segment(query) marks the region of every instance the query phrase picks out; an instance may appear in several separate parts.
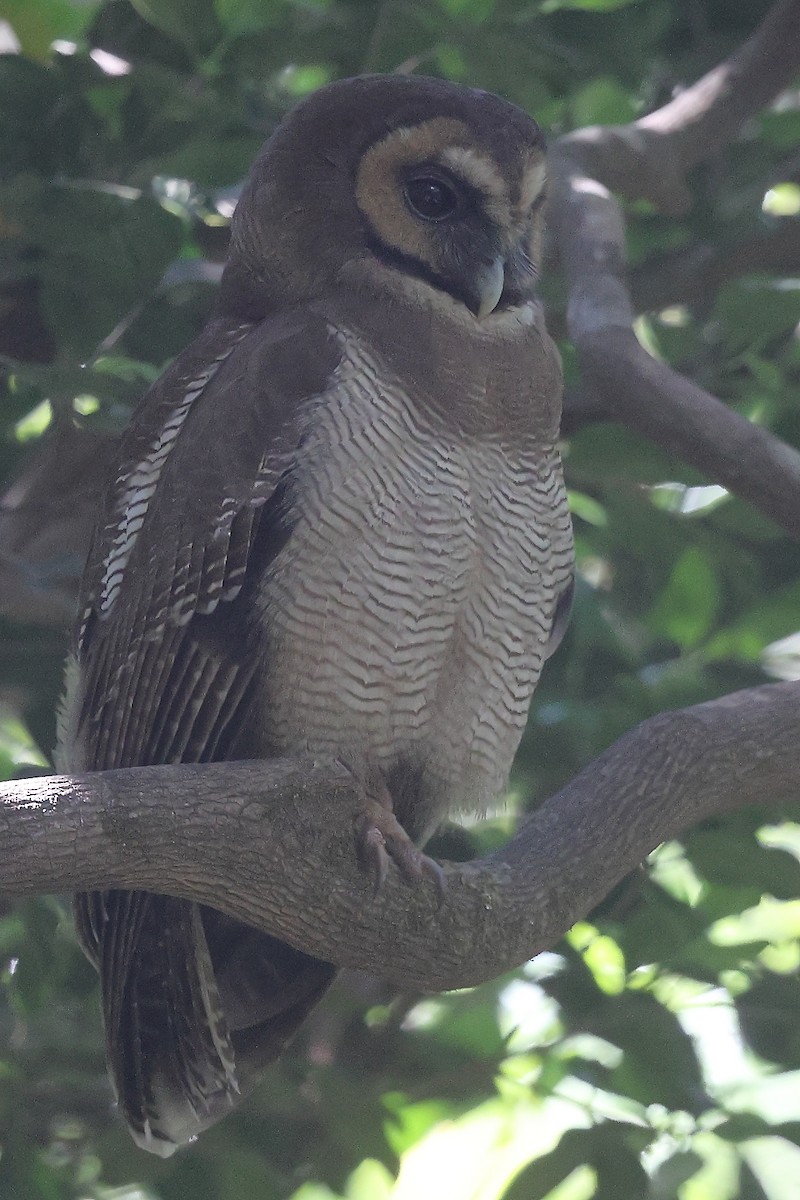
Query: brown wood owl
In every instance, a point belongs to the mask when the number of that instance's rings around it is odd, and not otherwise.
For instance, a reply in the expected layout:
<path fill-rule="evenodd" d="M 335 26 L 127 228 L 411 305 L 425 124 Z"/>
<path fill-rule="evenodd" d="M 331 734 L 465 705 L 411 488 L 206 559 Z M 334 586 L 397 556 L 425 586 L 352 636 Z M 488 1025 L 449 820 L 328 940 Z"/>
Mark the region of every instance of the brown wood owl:
<path fill-rule="evenodd" d="M 410 878 L 436 873 L 418 849 L 448 812 L 481 809 L 502 793 L 544 659 L 553 648 L 573 573 L 571 528 L 557 447 L 561 369 L 536 299 L 545 169 L 542 134 L 527 114 L 495 96 L 435 79 L 371 76 L 334 83 L 301 103 L 276 131 L 255 163 L 234 217 L 231 249 L 213 319 L 143 398 L 124 438 L 88 562 L 63 714 L 59 766 L 72 772 L 148 764 L 329 753 L 365 768 L 370 780 L 362 833 L 380 874 L 391 856 Z M 281 1049 L 332 980 L 336 968 L 204 907 L 149 893 L 115 891 L 80 895 L 75 903 L 80 939 L 101 977 L 108 1060 L 121 1111 L 138 1145 L 165 1155 L 226 1113 Z"/>

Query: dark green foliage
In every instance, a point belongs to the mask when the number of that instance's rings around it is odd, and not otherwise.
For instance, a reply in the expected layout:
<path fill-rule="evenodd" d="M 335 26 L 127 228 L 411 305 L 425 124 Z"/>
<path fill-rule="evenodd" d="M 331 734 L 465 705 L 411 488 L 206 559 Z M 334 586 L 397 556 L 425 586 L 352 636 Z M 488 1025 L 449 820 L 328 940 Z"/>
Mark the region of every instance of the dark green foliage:
<path fill-rule="evenodd" d="M 138 1153 L 114 1117 L 104 1066 L 94 975 L 76 948 L 61 903 L 44 900 L 0 907 L 0 1196 L 31 1200 L 272 1200 L 478 1198 L 604 1200 L 793 1200 L 800 1171 L 800 830 L 799 810 L 735 814 L 664 848 L 558 948 L 518 973 L 474 992 L 429 999 L 395 997 L 361 977 L 342 983 L 244 1109 L 167 1163 Z M 404 64 L 502 92 L 531 110 L 554 135 L 584 123 L 622 123 L 662 103 L 734 49 L 764 17 L 766 0 L 122 0 L 11 0 L 4 9 L 23 50 L 0 58 L 0 351 L 5 387 L 0 404 L 0 473 L 6 482 L 35 469 L 44 445 L 79 428 L 98 439 L 76 482 L 66 472 L 42 491 L 19 536 L 0 522 L 0 701 L 0 771 L 5 776 L 42 769 L 53 742 L 53 714 L 79 555 L 92 515 L 104 444 L 121 428 L 138 394 L 201 327 L 214 301 L 214 264 L 224 257 L 231 193 L 263 139 L 297 98 L 330 78 Z M 580 576 L 570 632 L 541 684 L 513 779 L 515 795 L 534 805 L 642 718 L 798 670 L 796 648 L 777 645 L 800 627 L 800 551 L 763 517 L 627 429 L 599 423 L 578 430 L 565 449 L 573 497 Z M 748 126 L 734 146 L 692 175 L 693 207 L 672 220 L 641 204 L 630 205 L 630 254 L 636 288 L 658 300 L 639 328 L 648 346 L 741 412 L 800 445 L 800 351 L 796 272 L 730 272 L 716 289 L 697 271 L 675 292 L 662 282 L 675 256 L 706 249 L 721 257 L 798 219 L 797 153 L 800 119 L 796 95 Z M 459 859 L 496 846 L 511 825 L 500 817 L 473 832 L 441 835 L 441 853 Z M 553 329 L 563 330 L 562 285 L 553 269 L 545 282 Z M 569 380 L 577 383 L 573 355 L 563 346 Z M 74 442 L 55 442 L 65 467 Z"/>

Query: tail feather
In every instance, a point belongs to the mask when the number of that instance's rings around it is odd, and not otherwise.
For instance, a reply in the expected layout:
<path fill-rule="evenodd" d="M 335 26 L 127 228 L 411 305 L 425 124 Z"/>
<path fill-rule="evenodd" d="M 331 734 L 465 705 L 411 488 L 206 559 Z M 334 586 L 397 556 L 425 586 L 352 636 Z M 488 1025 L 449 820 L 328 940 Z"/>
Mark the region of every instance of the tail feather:
<path fill-rule="evenodd" d="M 119 1107 L 138 1146 L 164 1157 L 227 1114 L 256 1083 L 264 1066 L 277 1057 L 335 977 L 335 968 L 199 905 L 143 892 L 110 892 L 78 897 L 78 928 L 86 934 L 87 950 L 100 967 L 107 1057 Z"/>

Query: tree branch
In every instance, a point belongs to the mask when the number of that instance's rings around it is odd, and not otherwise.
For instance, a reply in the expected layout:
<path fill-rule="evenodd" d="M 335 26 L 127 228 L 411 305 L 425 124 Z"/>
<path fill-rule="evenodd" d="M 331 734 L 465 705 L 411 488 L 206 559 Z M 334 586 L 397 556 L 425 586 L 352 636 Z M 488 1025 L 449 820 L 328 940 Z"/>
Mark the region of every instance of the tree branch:
<path fill-rule="evenodd" d="M 581 163 L 589 176 L 603 180 L 609 187 L 630 198 L 647 198 L 669 215 L 684 213 L 692 200 L 684 179 L 687 170 L 731 141 L 743 124 L 792 83 L 800 67 L 800 0 L 778 0 L 754 34 L 726 60 L 659 109 L 626 126 L 594 126 L 577 130 L 558 140 L 564 151 Z"/>
<path fill-rule="evenodd" d="M 784 87 L 800 66 L 800 0 L 779 0 L 755 34 L 726 61 L 665 107 L 628 127 L 582 130 L 559 139 L 552 148 L 553 185 L 549 216 L 565 271 L 568 289 L 567 322 L 588 389 L 608 416 L 636 429 L 760 509 L 794 537 L 800 537 L 800 453 L 732 411 L 713 396 L 647 354 L 633 333 L 634 308 L 625 279 L 625 224 L 622 211 L 610 188 L 653 199 L 672 212 L 685 205 L 683 170 L 732 136 L 743 120 Z"/>
<path fill-rule="evenodd" d="M 671 150 L 683 168 L 688 168 L 731 141 L 743 124 L 758 113 L 777 95 L 792 83 L 800 67 L 800 0 L 780 0 L 770 10 L 760 27 L 725 61 L 709 72 L 692 86 L 680 92 L 671 102 L 636 122 L 637 128 L 644 133 L 657 135 L 657 144 L 663 148 L 667 139 Z"/>
<path fill-rule="evenodd" d="M 581 341 L 580 354 L 583 370 L 603 396 L 610 415 L 651 439 L 739 497 L 749 501 L 796 539 L 800 539 L 800 454 L 767 431 L 740 416 L 690 380 L 648 355 L 631 331 L 617 328 L 586 335 Z"/>
<path fill-rule="evenodd" d="M 662 841 L 709 817 L 749 804 L 776 803 L 796 796 L 799 683 L 758 687 L 688 709 L 653 717 L 621 738 L 527 820 L 505 849 L 471 864 L 447 866 L 448 894 L 439 910 L 433 886 L 410 887 L 393 869 L 377 900 L 354 855 L 353 823 L 362 803 L 355 780 L 334 760 L 310 759 L 136 768 L 74 777 L 54 776 L 5 784 L 0 791 L 0 892 L 19 894 L 115 887 L 147 889 L 207 903 L 338 965 L 368 970 L 404 987 L 437 990 L 472 985 L 493 978 L 552 944 Z"/>

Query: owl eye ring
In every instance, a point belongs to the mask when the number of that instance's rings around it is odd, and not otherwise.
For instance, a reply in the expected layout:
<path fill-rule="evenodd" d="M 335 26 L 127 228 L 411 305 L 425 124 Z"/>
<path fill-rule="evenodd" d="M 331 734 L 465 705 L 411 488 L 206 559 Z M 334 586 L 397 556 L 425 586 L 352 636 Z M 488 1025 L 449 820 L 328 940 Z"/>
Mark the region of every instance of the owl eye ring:
<path fill-rule="evenodd" d="M 406 202 L 413 214 L 427 221 L 441 221 L 453 217 L 459 210 L 461 203 L 458 193 L 451 185 L 438 176 L 427 174 L 421 174 L 407 179 L 403 189 Z"/>

